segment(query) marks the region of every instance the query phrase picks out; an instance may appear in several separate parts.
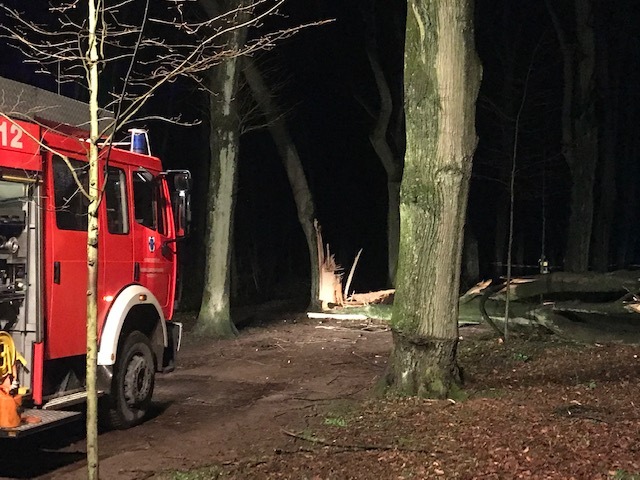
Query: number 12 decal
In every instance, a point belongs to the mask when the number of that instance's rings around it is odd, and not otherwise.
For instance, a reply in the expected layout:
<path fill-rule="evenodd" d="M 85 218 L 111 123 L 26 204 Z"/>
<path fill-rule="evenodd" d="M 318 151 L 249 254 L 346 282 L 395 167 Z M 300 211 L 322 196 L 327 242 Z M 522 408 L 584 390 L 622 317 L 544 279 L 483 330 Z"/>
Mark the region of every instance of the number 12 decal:
<path fill-rule="evenodd" d="M 13 123 L 10 123 L 5 120 L 0 125 L 0 145 L 4 147 L 8 147 L 16 149 L 23 149 L 24 147 L 22 139 L 23 132 L 21 128 L 17 125 Z"/>

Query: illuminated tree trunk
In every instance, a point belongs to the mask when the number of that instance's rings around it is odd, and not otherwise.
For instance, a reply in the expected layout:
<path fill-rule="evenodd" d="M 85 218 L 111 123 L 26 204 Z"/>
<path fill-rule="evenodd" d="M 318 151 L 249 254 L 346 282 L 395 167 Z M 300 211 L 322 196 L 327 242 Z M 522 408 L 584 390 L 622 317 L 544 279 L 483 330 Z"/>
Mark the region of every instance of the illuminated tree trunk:
<path fill-rule="evenodd" d="M 456 362 L 459 274 L 467 198 L 473 156 L 477 142 L 475 130 L 475 103 L 480 83 L 481 69 L 474 45 L 472 1 L 468 0 L 410 0 L 407 17 L 405 59 L 405 110 L 407 122 L 407 147 L 400 202 L 401 232 L 398 276 L 392 323 L 394 343 L 386 379 L 390 389 L 410 395 L 447 397 L 461 380 Z"/>
<path fill-rule="evenodd" d="M 370 66 L 374 76 L 380 103 L 375 124 L 369 135 L 370 142 L 385 169 L 387 176 L 387 197 L 388 202 L 387 219 L 388 261 L 388 275 L 389 283 L 394 284 L 397 270 L 400 222 L 399 209 L 400 187 L 403 166 L 402 161 L 394 152 L 388 138 L 389 123 L 393 112 L 393 98 L 378 56 L 378 49 L 375 34 L 369 34 L 366 48 Z"/>
<path fill-rule="evenodd" d="M 203 296 L 197 322 L 197 331 L 203 335 L 221 338 L 238 335 L 230 313 L 230 266 L 233 243 L 233 223 L 239 147 L 239 131 L 237 103 L 235 97 L 237 90 L 240 58 L 231 54 L 224 62 L 210 71 L 208 86 L 210 93 L 210 146 L 211 162 L 210 166 L 205 241 L 205 268 Z M 240 50 L 244 44 L 247 29 L 234 29 L 226 35 L 225 42 L 226 50 L 232 52 Z M 223 12 L 239 7 L 240 1 L 225 2 Z"/>
<path fill-rule="evenodd" d="M 310 261 L 311 294 L 309 308 L 314 309 L 320 307 L 319 292 L 319 280 L 320 270 L 317 252 L 317 235 L 314 227 L 315 213 L 315 205 L 297 149 L 289 133 L 284 117 L 273 100 L 273 96 L 252 58 L 248 57 L 244 59 L 243 73 L 251 90 L 252 95 L 260 107 L 267 122 L 269 130 L 283 163 L 289 182 L 297 209 L 298 219 L 305 235 L 307 242 Z"/>
<path fill-rule="evenodd" d="M 369 140 L 387 175 L 387 250 L 388 284 L 394 286 L 397 269 L 400 228 L 399 204 L 404 155 L 404 120 L 402 108 L 402 80 L 394 69 L 400 66 L 395 64 L 396 55 L 381 57 L 381 51 L 389 52 L 403 43 L 406 8 L 402 4 L 390 6 L 384 1 L 370 1 L 359 4 L 364 25 L 363 32 L 365 41 L 364 46 L 372 73 L 378 97 L 376 104 L 365 105 L 363 99 L 359 99 L 372 118 L 373 122 L 369 135 Z M 388 71 L 394 72 L 391 76 L 387 75 Z"/>
<path fill-rule="evenodd" d="M 88 269 L 87 286 L 86 362 L 86 380 L 87 402 L 86 427 L 87 449 L 87 479 L 92 480 L 97 480 L 99 476 L 98 433 L 98 413 L 96 375 L 97 367 L 97 293 L 98 271 L 98 215 L 99 197 L 98 184 L 99 172 L 97 143 L 99 139 L 98 106 L 98 54 L 96 29 L 99 16 L 98 8 L 94 0 L 88 2 L 89 12 L 88 19 L 89 23 L 88 42 L 89 48 L 87 53 L 86 68 L 89 91 L 90 129 L 89 158 L 89 194 L 87 252 L 87 265 Z"/>

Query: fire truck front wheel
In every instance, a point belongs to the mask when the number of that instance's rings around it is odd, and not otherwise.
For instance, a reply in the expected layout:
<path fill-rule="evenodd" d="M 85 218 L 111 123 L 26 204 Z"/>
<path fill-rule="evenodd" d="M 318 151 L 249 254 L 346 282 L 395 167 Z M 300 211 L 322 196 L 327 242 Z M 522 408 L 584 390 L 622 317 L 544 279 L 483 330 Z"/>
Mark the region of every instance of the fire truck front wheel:
<path fill-rule="evenodd" d="M 141 423 L 144 419 L 147 413 L 153 393 L 155 377 L 155 363 L 149 339 L 142 333 L 138 331 L 132 331 L 127 337 L 120 351 L 114 367 L 114 371 L 108 419 L 109 426 L 118 429 L 125 429 Z"/>

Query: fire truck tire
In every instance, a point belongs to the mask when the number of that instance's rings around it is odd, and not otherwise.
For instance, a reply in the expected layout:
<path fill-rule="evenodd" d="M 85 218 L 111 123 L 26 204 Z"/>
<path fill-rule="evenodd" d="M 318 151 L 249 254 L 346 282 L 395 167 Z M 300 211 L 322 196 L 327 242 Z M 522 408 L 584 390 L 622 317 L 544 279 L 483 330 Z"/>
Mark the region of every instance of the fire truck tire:
<path fill-rule="evenodd" d="M 125 429 L 141 423 L 146 416 L 152 397 L 155 379 L 155 363 L 149 339 L 142 333 L 138 331 L 132 331 L 127 337 L 115 363 L 109 411 L 107 420 L 110 427 L 117 429 Z"/>

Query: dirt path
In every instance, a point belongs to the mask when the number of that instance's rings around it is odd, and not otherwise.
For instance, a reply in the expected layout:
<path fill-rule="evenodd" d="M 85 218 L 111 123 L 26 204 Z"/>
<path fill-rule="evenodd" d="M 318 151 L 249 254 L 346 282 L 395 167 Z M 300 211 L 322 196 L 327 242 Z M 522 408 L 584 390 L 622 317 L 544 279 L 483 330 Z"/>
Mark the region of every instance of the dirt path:
<path fill-rule="evenodd" d="M 303 430 L 309 420 L 341 404 L 346 404 L 365 397 L 378 376 L 383 372 L 391 342 L 389 333 L 381 330 L 367 331 L 356 325 L 345 326 L 334 321 L 326 323 L 288 316 L 263 327 L 245 329 L 237 340 L 186 344 L 181 354 L 180 365 L 176 372 L 158 378 L 154 400 L 154 417 L 142 425 L 128 431 L 113 431 L 100 434 L 101 478 L 129 480 L 150 478 L 156 473 L 172 469 L 184 469 L 217 462 L 229 462 L 292 447 L 292 440 L 282 433 L 282 429 Z M 32 445 L 2 447 L 5 460 L 0 467 L 1 478 L 27 478 L 73 480 L 86 478 L 84 457 L 85 449 L 81 424 L 64 430 L 53 431 L 34 453 Z"/>

